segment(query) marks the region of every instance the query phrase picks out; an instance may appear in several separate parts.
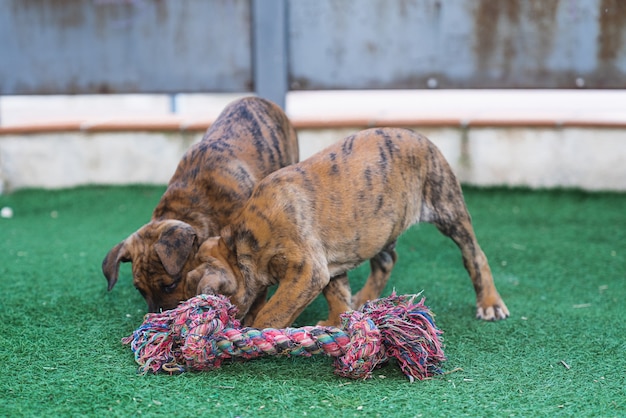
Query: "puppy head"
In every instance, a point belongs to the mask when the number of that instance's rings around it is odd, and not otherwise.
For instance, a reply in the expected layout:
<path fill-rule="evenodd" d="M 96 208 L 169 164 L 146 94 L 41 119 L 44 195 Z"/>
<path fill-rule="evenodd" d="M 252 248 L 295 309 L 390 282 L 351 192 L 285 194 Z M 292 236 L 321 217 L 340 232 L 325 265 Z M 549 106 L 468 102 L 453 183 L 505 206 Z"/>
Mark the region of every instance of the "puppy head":
<path fill-rule="evenodd" d="M 201 263 L 187 275 L 187 281 L 190 285 L 196 282 L 196 294 L 220 294 L 229 297 L 232 303 L 238 307 L 240 316 L 246 315 L 247 308 L 239 293 L 245 287 L 240 285 L 243 279 L 240 271 L 234 251 L 228 248 L 223 238 L 217 237 L 212 237 L 203 242 L 198 251 L 197 259 Z"/>
<path fill-rule="evenodd" d="M 112 289 L 118 280 L 120 262 L 132 262 L 133 284 L 146 300 L 150 312 L 169 309 L 176 307 L 180 301 L 187 299 L 195 294 L 195 288 L 188 287 L 185 279 L 188 272 L 191 268 L 191 264 L 198 247 L 195 231 L 189 224 L 176 220 L 152 221 L 111 249 L 103 261 L 102 270 L 108 282 L 108 290 Z"/>
<path fill-rule="evenodd" d="M 230 297 L 234 295 L 237 289 L 237 277 L 238 269 L 236 266 L 236 259 L 232 253 L 225 245 L 223 241 L 220 237 L 211 237 L 202 243 L 198 251 L 197 257 L 200 263 L 198 267 L 189 273 L 187 279 L 189 283 L 196 283 L 196 293 L 201 294 L 220 294 Z"/>

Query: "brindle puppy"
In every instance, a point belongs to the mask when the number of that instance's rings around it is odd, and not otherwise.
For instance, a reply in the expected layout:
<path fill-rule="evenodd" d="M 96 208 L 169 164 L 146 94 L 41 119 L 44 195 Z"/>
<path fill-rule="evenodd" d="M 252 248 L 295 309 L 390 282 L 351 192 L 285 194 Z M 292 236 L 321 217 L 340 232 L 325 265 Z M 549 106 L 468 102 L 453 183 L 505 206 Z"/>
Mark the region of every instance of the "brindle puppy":
<path fill-rule="evenodd" d="M 120 262 L 132 262 L 133 283 L 145 299 L 151 312 L 175 307 L 179 302 L 196 295 L 197 283 L 187 282 L 187 273 L 197 267 L 196 252 L 203 241 L 219 233 L 220 229 L 228 225 L 249 197 L 257 182 L 275 170 L 298 161 L 298 146 L 296 132 L 281 109 L 273 103 L 259 98 L 249 97 L 234 102 L 227 106 L 208 130 L 201 141 L 191 147 L 182 158 L 166 190 L 154 211 L 150 222 L 111 249 L 103 261 L 102 267 L 110 291 L 118 280 Z"/>
<path fill-rule="evenodd" d="M 288 326 L 317 295 L 324 292 L 330 307 L 327 324 L 338 324 L 339 313 L 378 297 L 385 285 L 396 259 L 394 247 L 397 238 L 410 226 L 419 222 L 432 223 L 459 246 L 465 266 L 473 283 L 477 300 L 477 317 L 486 320 L 504 319 L 510 314 L 495 287 L 488 262 L 476 239 L 459 183 L 439 150 L 425 137 L 406 129 L 369 129 L 348 137 L 304 161 L 271 174 L 259 183 L 240 214 L 221 233 L 221 237 L 208 238 L 199 251 L 200 265 L 188 275 L 199 281 L 198 292 L 228 295 L 246 321 L 259 328 Z M 374 271 L 364 288 L 356 295 L 352 304 L 346 273 L 369 258 Z M 266 287 L 278 283 L 276 292 L 264 305 Z"/>

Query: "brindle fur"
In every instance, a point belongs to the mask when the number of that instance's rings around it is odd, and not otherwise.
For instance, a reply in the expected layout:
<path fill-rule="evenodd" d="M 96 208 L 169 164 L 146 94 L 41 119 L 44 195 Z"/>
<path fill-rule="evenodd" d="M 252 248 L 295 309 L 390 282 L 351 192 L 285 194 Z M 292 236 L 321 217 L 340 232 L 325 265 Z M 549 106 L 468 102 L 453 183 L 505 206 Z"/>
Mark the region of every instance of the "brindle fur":
<path fill-rule="evenodd" d="M 250 196 L 257 182 L 275 170 L 298 161 L 298 148 L 296 132 L 281 109 L 271 102 L 256 97 L 248 97 L 234 102 L 227 106 L 208 130 L 200 142 L 190 147 L 180 162 L 149 222 L 125 240 L 113 247 L 103 261 L 102 267 L 110 291 L 118 280 L 120 262 L 132 262 L 133 284 L 144 297 L 151 312 L 173 308 L 181 301 L 196 295 L 197 283 L 187 280 L 187 273 L 197 267 L 196 252 L 203 241 L 219 233 L 220 229 L 228 225 Z"/>
<path fill-rule="evenodd" d="M 325 324 L 338 324 L 340 313 L 380 296 L 397 258 L 394 248 L 396 240 L 408 227 L 419 222 L 433 223 L 445 235 L 451 238 L 461 250 L 465 267 L 473 283 L 477 300 L 477 317 L 488 320 L 504 319 L 510 313 L 496 290 L 487 260 L 476 239 L 459 183 L 441 153 L 426 137 L 404 129 L 387 128 L 366 130 L 351 136 L 304 161 L 271 174 L 259 183 L 242 211 L 232 223 L 221 231 L 221 236 L 207 240 L 198 252 L 202 265 L 192 272 L 202 293 L 225 293 L 237 307 L 244 322 L 259 328 L 288 326 L 317 295 L 323 292 L 329 304 L 329 317 Z M 367 285 L 351 300 L 346 273 L 369 258 L 372 269 Z M 265 293 L 272 284 L 278 284 L 275 294 L 264 304 Z"/>

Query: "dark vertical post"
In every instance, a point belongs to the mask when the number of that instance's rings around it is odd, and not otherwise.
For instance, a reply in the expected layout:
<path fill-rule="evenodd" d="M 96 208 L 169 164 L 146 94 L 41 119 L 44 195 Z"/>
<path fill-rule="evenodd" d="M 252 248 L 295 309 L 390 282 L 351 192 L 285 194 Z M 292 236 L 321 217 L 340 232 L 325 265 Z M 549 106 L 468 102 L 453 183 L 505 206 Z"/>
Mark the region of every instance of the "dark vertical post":
<path fill-rule="evenodd" d="M 252 0 L 253 10 L 253 71 L 256 95 L 273 101 L 284 109 L 288 84 L 287 30 L 286 0 Z"/>

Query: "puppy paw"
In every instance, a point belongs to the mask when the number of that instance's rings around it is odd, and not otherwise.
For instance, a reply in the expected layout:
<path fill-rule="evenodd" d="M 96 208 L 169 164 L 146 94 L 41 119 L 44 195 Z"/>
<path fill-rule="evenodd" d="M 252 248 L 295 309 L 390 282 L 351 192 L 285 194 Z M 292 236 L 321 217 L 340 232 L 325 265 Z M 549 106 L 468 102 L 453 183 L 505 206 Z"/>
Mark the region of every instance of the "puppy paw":
<path fill-rule="evenodd" d="M 315 325 L 322 327 L 339 327 L 340 325 L 341 324 L 337 321 L 333 321 L 329 319 L 326 320 L 317 322 L 317 324 Z"/>
<path fill-rule="evenodd" d="M 502 302 L 489 306 L 485 307 L 478 306 L 476 316 L 479 319 L 489 321 L 495 321 L 505 319 L 509 316 L 509 312 L 507 306 Z"/>

